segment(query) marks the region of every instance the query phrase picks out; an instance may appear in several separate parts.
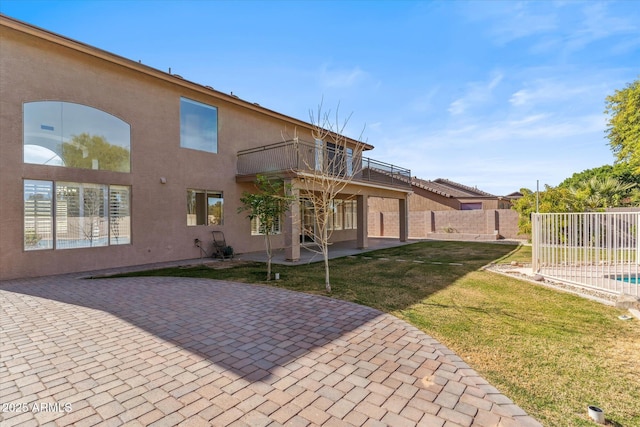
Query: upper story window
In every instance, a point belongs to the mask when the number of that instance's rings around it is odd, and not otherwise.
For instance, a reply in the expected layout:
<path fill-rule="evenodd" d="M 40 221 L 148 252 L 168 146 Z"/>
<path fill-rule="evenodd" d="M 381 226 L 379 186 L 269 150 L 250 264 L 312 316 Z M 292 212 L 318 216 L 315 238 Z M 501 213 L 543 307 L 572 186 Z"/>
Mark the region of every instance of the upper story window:
<path fill-rule="evenodd" d="M 24 126 L 23 130 L 24 162 L 34 164 L 61 166 L 65 167 L 123 172 L 130 172 L 130 125 L 118 118 L 101 110 L 79 104 L 57 101 L 40 101 L 24 103 Z"/>
<path fill-rule="evenodd" d="M 217 108 L 185 98 L 180 98 L 180 147 L 215 153 L 218 151 L 217 124 L 218 126 Z"/>

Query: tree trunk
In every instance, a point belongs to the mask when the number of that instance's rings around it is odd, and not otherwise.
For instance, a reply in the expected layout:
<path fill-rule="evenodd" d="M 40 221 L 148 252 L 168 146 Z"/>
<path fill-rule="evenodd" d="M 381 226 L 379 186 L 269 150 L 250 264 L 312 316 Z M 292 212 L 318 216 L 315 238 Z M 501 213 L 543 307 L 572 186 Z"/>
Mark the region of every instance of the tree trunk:
<path fill-rule="evenodd" d="M 325 287 L 327 292 L 329 293 L 331 292 L 330 277 L 329 269 L 328 254 L 328 250 L 325 250 L 323 256 L 324 254 L 325 274 Z"/>
<path fill-rule="evenodd" d="M 270 236 L 268 232 L 266 232 L 265 235 L 265 240 L 267 256 L 267 281 L 271 281 L 271 270 L 272 252 L 271 247 Z"/>
<path fill-rule="evenodd" d="M 325 271 L 325 288 L 328 293 L 332 292 L 331 291 L 330 278 L 328 251 L 329 253 L 328 235 L 326 227 L 327 221 L 328 223 L 328 218 L 325 218 L 325 225 L 322 229 L 322 250 L 324 259 Z"/>

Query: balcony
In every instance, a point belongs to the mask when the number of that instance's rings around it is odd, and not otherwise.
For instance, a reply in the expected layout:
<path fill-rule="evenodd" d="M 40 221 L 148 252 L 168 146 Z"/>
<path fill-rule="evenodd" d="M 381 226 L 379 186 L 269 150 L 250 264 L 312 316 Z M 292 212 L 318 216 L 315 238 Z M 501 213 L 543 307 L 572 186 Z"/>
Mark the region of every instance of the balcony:
<path fill-rule="evenodd" d="M 355 182 L 365 182 L 379 185 L 396 187 L 411 190 L 411 170 L 362 156 L 354 156 L 352 149 L 340 147 L 336 148 L 328 144 L 319 145 L 298 140 L 299 141 L 287 141 L 240 151 L 237 160 L 237 177 L 250 177 L 261 174 L 302 175 L 309 174 L 313 175 L 319 171 L 326 171 L 337 178 L 349 177 Z"/>

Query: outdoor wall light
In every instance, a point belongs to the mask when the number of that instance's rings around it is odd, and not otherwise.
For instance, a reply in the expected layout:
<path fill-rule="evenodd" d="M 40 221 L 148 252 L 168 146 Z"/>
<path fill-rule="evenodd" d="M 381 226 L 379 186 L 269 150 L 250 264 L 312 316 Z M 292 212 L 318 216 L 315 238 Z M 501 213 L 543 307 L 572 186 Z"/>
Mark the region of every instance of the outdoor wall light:
<path fill-rule="evenodd" d="M 160 183 L 162 184 L 166 184 L 167 180 L 165 177 L 161 177 L 160 179 Z"/>

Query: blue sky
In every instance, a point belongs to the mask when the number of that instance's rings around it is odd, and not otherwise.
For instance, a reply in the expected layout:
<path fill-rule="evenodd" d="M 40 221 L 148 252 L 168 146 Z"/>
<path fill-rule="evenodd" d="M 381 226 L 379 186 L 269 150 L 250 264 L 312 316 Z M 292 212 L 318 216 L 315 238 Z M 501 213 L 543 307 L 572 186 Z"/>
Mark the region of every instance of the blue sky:
<path fill-rule="evenodd" d="M 545 184 L 556 185 L 574 173 L 615 161 L 606 139 L 605 97 L 640 77 L 640 1 L 599 2 L 593 1 L 355 1 L 50 1 L 1 0 L 1 13 L 165 71 L 170 70 L 186 78 L 305 121 L 323 99 L 325 110 L 351 117 L 345 133 L 358 138 L 364 127 L 363 139 L 376 147 L 368 156 L 411 169 L 412 174 L 424 179 L 445 178 L 500 195 Z"/>

